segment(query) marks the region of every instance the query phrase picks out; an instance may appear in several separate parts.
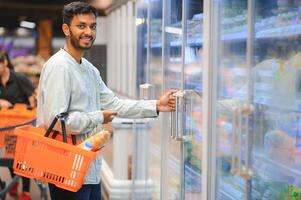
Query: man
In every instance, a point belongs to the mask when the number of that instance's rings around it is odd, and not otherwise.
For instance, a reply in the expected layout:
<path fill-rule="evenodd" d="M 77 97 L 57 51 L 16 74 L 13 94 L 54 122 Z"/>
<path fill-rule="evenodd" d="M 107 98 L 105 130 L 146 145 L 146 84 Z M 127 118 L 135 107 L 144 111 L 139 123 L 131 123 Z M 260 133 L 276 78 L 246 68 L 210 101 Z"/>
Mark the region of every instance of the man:
<path fill-rule="evenodd" d="M 116 97 L 110 89 L 108 89 L 102 80 L 98 71 L 92 64 L 82 57 L 85 50 L 89 49 L 92 45 L 95 39 L 96 31 L 96 18 L 97 14 L 96 9 L 85 3 L 81 2 L 74 2 L 65 6 L 63 10 L 63 23 L 62 27 L 66 40 L 65 46 L 50 58 L 45 64 L 42 71 L 39 84 L 38 104 L 37 125 L 47 127 L 58 113 L 69 112 L 66 122 L 67 132 L 76 135 L 77 139 L 81 141 L 102 129 L 101 124 L 111 122 L 114 116 L 127 117 L 135 118 L 152 117 L 156 117 L 158 112 L 169 112 L 174 110 L 175 99 L 171 96 L 175 91 L 169 91 L 158 100 L 141 101 L 129 100 L 121 100 Z M 99 155 L 91 165 L 87 173 L 84 184 L 78 192 L 74 193 L 59 188 L 49 183 L 51 198 L 56 200 L 67 199 L 92 199 L 94 200 L 101 199 L 100 186 L 101 155 Z M 59 125 L 55 129 L 60 130 Z"/>

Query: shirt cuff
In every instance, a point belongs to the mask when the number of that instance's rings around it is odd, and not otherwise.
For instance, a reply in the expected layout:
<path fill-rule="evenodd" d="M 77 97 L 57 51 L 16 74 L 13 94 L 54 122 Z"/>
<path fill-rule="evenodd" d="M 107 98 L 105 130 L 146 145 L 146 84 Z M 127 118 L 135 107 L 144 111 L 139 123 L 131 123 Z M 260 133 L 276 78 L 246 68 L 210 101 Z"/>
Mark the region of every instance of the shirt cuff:
<path fill-rule="evenodd" d="M 157 117 L 159 112 L 157 111 L 156 104 L 157 100 L 148 100 L 145 102 L 147 102 L 144 106 L 144 117 Z"/>

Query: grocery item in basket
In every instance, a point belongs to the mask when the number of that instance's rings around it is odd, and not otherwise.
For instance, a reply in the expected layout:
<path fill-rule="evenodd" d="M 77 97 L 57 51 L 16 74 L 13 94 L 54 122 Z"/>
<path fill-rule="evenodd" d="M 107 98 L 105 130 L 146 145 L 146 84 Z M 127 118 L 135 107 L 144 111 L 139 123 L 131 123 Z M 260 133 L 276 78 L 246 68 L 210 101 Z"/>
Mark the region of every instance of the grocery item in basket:
<path fill-rule="evenodd" d="M 93 146 L 91 150 L 94 151 L 96 151 L 100 149 L 105 143 L 109 138 L 110 134 L 110 132 L 105 130 L 102 131 L 97 133 L 91 136 L 78 145 L 77 146 L 81 148 L 86 149 L 85 144 L 88 142 L 90 142 L 92 145 Z"/>
<path fill-rule="evenodd" d="M 88 141 L 84 143 L 83 148 L 83 149 L 87 149 L 85 150 L 91 151 L 93 147 L 93 144 L 89 141 Z"/>

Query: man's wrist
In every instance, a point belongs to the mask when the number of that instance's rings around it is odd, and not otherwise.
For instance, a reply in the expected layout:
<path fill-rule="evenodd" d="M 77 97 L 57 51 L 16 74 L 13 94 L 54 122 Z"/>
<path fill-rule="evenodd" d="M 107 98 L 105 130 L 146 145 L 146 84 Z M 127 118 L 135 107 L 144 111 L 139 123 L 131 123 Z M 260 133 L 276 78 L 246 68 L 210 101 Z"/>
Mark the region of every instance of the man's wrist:
<path fill-rule="evenodd" d="M 157 115 L 160 111 L 159 109 L 160 105 L 160 100 L 157 100 L 156 103 L 156 107 Z"/>

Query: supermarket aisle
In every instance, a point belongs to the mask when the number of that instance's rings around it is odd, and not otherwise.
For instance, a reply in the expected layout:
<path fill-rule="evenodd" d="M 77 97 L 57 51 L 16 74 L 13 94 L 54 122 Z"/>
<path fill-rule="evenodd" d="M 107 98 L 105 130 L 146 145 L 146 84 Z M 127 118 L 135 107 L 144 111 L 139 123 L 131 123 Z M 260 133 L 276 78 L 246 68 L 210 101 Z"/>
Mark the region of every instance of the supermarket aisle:
<path fill-rule="evenodd" d="M 31 181 L 30 192 L 32 199 L 33 200 L 37 200 L 41 199 L 40 196 L 40 191 L 35 181 Z M 2 179 L 4 181 L 9 181 L 11 180 L 10 176 L 9 171 L 8 169 L 4 167 L 0 167 L 1 180 Z M 12 197 L 8 194 L 7 193 L 6 200 L 16 200 L 19 198 L 15 197 Z M 20 194 L 22 186 L 22 181 L 20 181 L 19 190 L 18 194 L 19 193 Z M 50 199 L 49 192 L 48 193 L 48 199 Z"/>

